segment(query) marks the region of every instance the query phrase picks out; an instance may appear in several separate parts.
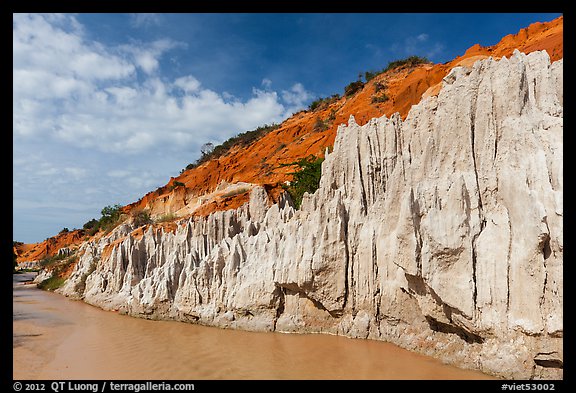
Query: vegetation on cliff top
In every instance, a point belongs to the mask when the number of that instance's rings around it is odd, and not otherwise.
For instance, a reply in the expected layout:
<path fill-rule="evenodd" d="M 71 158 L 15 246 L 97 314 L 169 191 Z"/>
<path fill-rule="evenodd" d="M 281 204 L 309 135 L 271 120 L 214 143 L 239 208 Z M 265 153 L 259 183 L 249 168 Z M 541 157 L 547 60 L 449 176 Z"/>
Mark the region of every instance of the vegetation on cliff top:
<path fill-rule="evenodd" d="M 236 146 L 246 146 L 259 139 L 263 136 L 276 129 L 281 125 L 273 123 L 269 125 L 267 124 L 260 126 L 254 130 L 244 132 L 230 138 L 221 144 L 216 146 L 211 143 L 204 144 L 201 150 L 201 157 L 193 163 L 187 165 L 186 168 L 181 171 L 181 173 L 187 170 L 195 168 L 203 163 L 220 157 Z"/>
<path fill-rule="evenodd" d="M 397 68 L 412 67 L 420 64 L 431 63 L 426 57 L 415 56 L 411 56 L 404 59 L 395 60 L 388 63 L 386 67 L 378 71 L 367 71 L 363 73 L 362 72 L 358 74 L 358 80 L 350 83 L 344 89 L 344 97 L 351 97 L 363 88 L 365 84 L 369 82 L 379 75 Z M 388 96 L 386 94 L 383 94 L 372 100 L 372 103 L 379 102 L 384 102 L 388 100 Z M 363 76 L 366 82 L 361 81 Z M 378 85 L 379 81 L 375 84 Z"/>
<path fill-rule="evenodd" d="M 323 108 L 340 99 L 340 95 L 339 94 L 335 94 L 331 96 L 324 98 L 321 97 L 315 100 L 309 105 L 308 110 L 310 111 L 314 111 L 319 108 Z"/>
<path fill-rule="evenodd" d="M 265 124 L 251 131 L 244 132 L 230 138 L 221 144 L 215 146 L 210 142 L 204 144 L 201 149 L 201 157 L 194 162 L 187 165 L 180 173 L 195 168 L 208 161 L 219 158 L 228 152 L 234 147 L 239 146 L 246 146 L 254 142 L 263 136 L 279 128 L 280 124 L 273 123 L 269 125 Z M 411 56 L 409 57 L 389 62 L 385 68 L 375 71 L 368 71 L 358 74 L 358 80 L 350 83 L 344 89 L 344 97 L 351 97 L 363 88 L 365 84 L 378 75 L 397 68 L 405 66 L 413 66 L 424 63 L 430 62 L 426 57 Z M 309 104 L 308 111 L 314 111 L 325 108 L 342 97 L 338 93 L 325 98 L 320 97 Z M 383 93 L 373 99 L 373 103 L 388 101 L 388 96 Z M 321 130 L 327 128 L 318 122 L 315 126 L 315 131 Z M 363 82 L 362 78 L 366 79 Z"/>
<path fill-rule="evenodd" d="M 99 220 L 93 219 L 90 220 L 83 225 L 83 229 L 86 230 L 88 235 L 92 236 L 101 229 L 105 231 L 111 230 L 120 222 L 121 214 L 121 210 L 122 206 L 118 204 L 114 205 L 105 206 L 101 211 L 101 217 Z"/>
<path fill-rule="evenodd" d="M 291 196 L 296 208 L 299 209 L 301 205 L 303 197 L 306 192 L 313 193 L 318 189 L 321 175 L 321 165 L 323 158 L 319 158 L 312 155 L 293 162 L 282 164 L 279 167 L 292 166 L 296 166 L 298 169 L 291 173 L 293 180 L 290 184 L 284 187 Z M 430 62 L 427 58 L 418 56 L 411 56 L 409 57 L 389 62 L 386 67 L 378 71 L 368 71 L 363 73 L 359 73 L 357 81 L 352 82 L 345 87 L 344 92 L 344 97 L 351 97 L 359 91 L 371 80 L 382 73 L 402 67 L 411 67 Z M 340 98 L 340 95 L 336 94 L 326 98 L 318 98 L 310 104 L 308 110 L 313 111 L 326 107 Z M 381 103 L 387 101 L 389 98 L 385 91 L 387 87 L 386 83 L 382 82 L 375 82 L 375 92 L 379 94 L 372 97 L 372 103 Z M 314 130 L 319 131 L 325 130 L 329 125 L 329 121 L 334 119 L 321 120 L 318 116 L 314 126 Z M 361 81 L 364 76 L 365 82 Z"/>

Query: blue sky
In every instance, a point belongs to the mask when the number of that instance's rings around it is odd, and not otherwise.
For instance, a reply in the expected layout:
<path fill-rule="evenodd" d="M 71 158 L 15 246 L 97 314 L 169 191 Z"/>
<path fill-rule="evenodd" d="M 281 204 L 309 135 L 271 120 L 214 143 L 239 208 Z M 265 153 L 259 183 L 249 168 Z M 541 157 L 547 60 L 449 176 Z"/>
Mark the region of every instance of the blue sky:
<path fill-rule="evenodd" d="M 237 133 L 253 129 L 266 123 L 280 122 L 318 98 L 338 93 L 361 72 L 381 69 L 391 61 L 413 55 L 425 56 L 436 63 L 449 61 L 476 43 L 486 46 L 496 44 L 501 38 L 537 21 L 549 21 L 560 15 L 518 13 L 492 14 L 351 14 L 347 13 L 329 14 L 13 14 L 13 239 L 29 243 L 41 241 L 56 234 L 63 228 L 80 228 L 92 218 L 99 218 L 103 206 L 130 203 L 162 185 L 199 157 L 199 148 L 206 142 L 220 143 Z"/>

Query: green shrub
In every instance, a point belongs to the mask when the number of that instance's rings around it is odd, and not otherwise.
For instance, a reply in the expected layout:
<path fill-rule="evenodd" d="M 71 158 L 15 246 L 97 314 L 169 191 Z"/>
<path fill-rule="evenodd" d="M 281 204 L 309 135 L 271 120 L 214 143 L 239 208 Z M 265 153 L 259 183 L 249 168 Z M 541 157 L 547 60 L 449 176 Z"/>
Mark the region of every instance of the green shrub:
<path fill-rule="evenodd" d="M 380 71 L 366 71 L 364 74 L 364 75 L 366 82 L 368 82 L 373 79 L 373 78 L 381 73 Z"/>
<path fill-rule="evenodd" d="M 130 215 L 132 216 L 134 225 L 138 227 L 139 226 L 147 225 L 152 223 L 152 220 L 148 211 L 144 210 L 139 210 L 134 212 Z"/>
<path fill-rule="evenodd" d="M 359 82 L 362 78 L 363 75 L 365 79 L 367 83 L 368 82 L 377 76 L 387 71 L 395 69 L 404 66 L 414 66 L 420 64 L 427 63 L 431 62 L 425 57 L 411 56 L 404 59 L 395 60 L 388 63 L 387 67 L 384 68 L 378 71 L 367 71 L 363 73 L 359 73 Z M 381 89 L 385 89 L 386 85 L 380 82 L 375 83 L 376 91 L 379 91 L 378 85 L 381 84 L 382 85 Z"/>
<path fill-rule="evenodd" d="M 174 181 L 171 186 L 170 185 L 169 191 L 173 191 L 175 188 L 180 187 L 186 187 L 185 184 L 179 181 Z"/>
<path fill-rule="evenodd" d="M 122 206 L 117 204 L 116 205 L 104 207 L 101 211 L 102 216 L 99 221 L 99 227 L 106 231 L 112 229 L 119 223 L 121 215 L 121 210 Z"/>
<path fill-rule="evenodd" d="M 316 132 L 321 132 L 327 130 L 329 127 L 330 126 L 328 121 L 324 120 L 323 120 L 319 117 L 317 117 L 314 125 L 313 130 Z"/>
<path fill-rule="evenodd" d="M 328 118 L 327 117 L 327 121 L 332 122 L 336 119 L 336 110 L 334 109 L 332 109 Z"/>
<path fill-rule="evenodd" d="M 66 280 L 65 278 L 60 277 L 56 275 L 55 275 L 51 277 L 42 281 L 42 282 L 37 285 L 38 288 L 43 290 L 54 291 L 54 290 L 59 288 L 63 285 Z"/>
<path fill-rule="evenodd" d="M 296 209 L 299 209 L 301 205 L 303 197 L 306 192 L 313 193 L 318 189 L 321 176 L 321 165 L 324 159 L 324 158 L 311 155 L 294 162 L 280 165 L 281 167 L 290 166 L 295 166 L 299 169 L 291 173 L 293 179 L 289 186 L 285 186 L 286 191 L 289 193 L 294 203 Z"/>
<path fill-rule="evenodd" d="M 389 97 L 384 93 L 381 94 L 377 96 L 373 96 L 371 100 L 372 103 L 381 103 L 385 102 L 389 100 Z"/>
<path fill-rule="evenodd" d="M 310 104 L 308 109 L 312 111 L 313 111 L 319 108 L 324 107 L 340 99 L 340 95 L 339 94 L 335 94 L 331 96 L 324 98 L 319 98 Z"/>
<path fill-rule="evenodd" d="M 39 263 L 42 268 L 51 267 L 55 266 L 57 263 L 67 258 L 68 258 L 68 256 L 63 254 L 57 254 L 53 256 L 47 256 L 40 261 Z"/>
<path fill-rule="evenodd" d="M 323 103 L 324 99 L 325 98 L 320 98 L 312 102 L 309 106 L 309 110 L 313 111 L 315 110 Z"/>
<path fill-rule="evenodd" d="M 44 290 L 54 290 L 62 286 L 66 280 L 66 278 L 61 277 L 62 273 L 66 271 L 70 266 L 72 264 L 78 262 L 78 257 L 74 255 L 67 256 L 62 254 L 45 258 L 40 262 L 40 266 L 45 269 L 52 272 L 52 276 L 38 284 L 37 287 Z"/>
<path fill-rule="evenodd" d="M 94 236 L 99 230 L 99 226 L 96 226 L 92 228 L 86 230 L 86 234 L 89 236 Z"/>
<path fill-rule="evenodd" d="M 375 92 L 379 92 L 387 89 L 387 84 L 383 82 L 377 82 L 375 83 L 374 84 Z"/>
<path fill-rule="evenodd" d="M 158 217 L 154 220 L 155 223 L 159 223 L 173 221 L 178 218 L 175 213 L 167 213 Z"/>
<path fill-rule="evenodd" d="M 357 80 L 359 81 L 352 82 L 345 87 L 344 92 L 345 96 L 348 97 L 353 95 L 357 92 L 363 88 L 364 84 L 361 80 Z"/>
<path fill-rule="evenodd" d="M 430 61 L 425 57 L 414 56 L 410 56 L 410 57 L 403 59 L 396 60 L 388 63 L 388 66 L 382 71 L 384 72 L 404 66 L 414 66 L 419 64 L 430 63 Z"/>
<path fill-rule="evenodd" d="M 95 227 L 97 228 L 99 225 L 99 221 L 95 219 L 91 219 L 83 225 L 83 229 L 87 230 L 91 229 Z"/>
<path fill-rule="evenodd" d="M 204 148 L 207 144 L 204 145 L 202 151 L 202 156 L 194 163 L 186 165 L 186 170 L 194 168 L 209 160 L 219 158 L 225 154 L 235 146 L 246 146 L 261 138 L 268 133 L 280 127 L 279 124 L 274 123 L 270 125 L 266 124 L 257 128 L 254 130 L 244 132 L 230 138 L 221 144 L 209 149 Z"/>

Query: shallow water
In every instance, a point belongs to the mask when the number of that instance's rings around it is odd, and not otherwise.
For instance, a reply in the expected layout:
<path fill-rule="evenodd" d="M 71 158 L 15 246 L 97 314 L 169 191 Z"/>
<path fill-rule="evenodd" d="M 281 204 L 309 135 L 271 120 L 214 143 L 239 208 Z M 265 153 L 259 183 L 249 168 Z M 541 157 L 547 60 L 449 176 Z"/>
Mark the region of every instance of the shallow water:
<path fill-rule="evenodd" d="M 410 352 L 388 343 L 317 334 L 256 333 L 207 327 L 179 322 L 145 320 L 102 310 L 79 301 L 74 301 L 60 295 L 40 290 L 23 282 L 32 278 L 34 274 L 13 275 L 13 349 L 14 379 L 264 379 L 490 379 L 488 375 L 445 365 L 434 359 Z"/>

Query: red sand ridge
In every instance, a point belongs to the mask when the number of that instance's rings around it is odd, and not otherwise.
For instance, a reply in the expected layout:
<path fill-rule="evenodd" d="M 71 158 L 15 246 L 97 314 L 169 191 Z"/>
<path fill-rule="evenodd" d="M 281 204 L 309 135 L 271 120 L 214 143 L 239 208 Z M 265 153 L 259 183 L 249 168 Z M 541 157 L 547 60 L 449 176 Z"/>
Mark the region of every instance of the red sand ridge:
<path fill-rule="evenodd" d="M 279 127 L 247 146 L 235 146 L 218 158 L 212 159 L 173 178 L 164 186 L 147 194 L 138 201 L 123 207 L 123 212 L 129 214 L 146 209 L 153 217 L 170 214 L 180 217 L 192 215 L 207 215 L 214 211 L 237 208 L 248 201 L 250 187 L 257 185 L 265 186 L 271 201 L 275 202 L 282 191 L 281 184 L 290 180 L 292 168 L 279 166 L 310 155 L 323 156 L 327 148 L 331 148 L 339 125 L 348 122 L 350 115 L 354 116 L 357 123 L 362 126 L 372 118 L 384 115 L 389 116 L 398 111 L 404 120 L 412 106 L 416 104 L 424 97 L 438 94 L 442 85 L 442 79 L 454 66 L 471 66 L 475 61 L 489 57 L 499 58 L 505 56 L 510 57 L 515 49 L 527 53 L 538 50 L 546 50 L 553 61 L 563 58 L 563 16 L 552 21 L 533 24 L 515 34 L 507 35 L 496 45 L 484 47 L 477 44 L 468 49 L 463 55 L 450 62 L 442 64 L 421 64 L 414 66 L 402 66 L 378 75 L 364 85 L 362 89 L 350 96 L 327 100 L 314 110 L 300 111 L 282 123 Z M 38 257 L 51 246 L 41 244 L 28 246 L 28 254 L 23 254 L 18 260 L 30 260 L 31 256 Z M 373 97 L 381 97 L 383 93 L 389 98 L 380 102 L 374 102 Z M 246 184 L 235 188 L 230 187 L 238 184 Z M 62 242 L 60 246 L 68 246 Z"/>
<path fill-rule="evenodd" d="M 13 250 L 17 257 L 17 262 L 19 263 L 27 261 L 38 261 L 48 257 L 56 255 L 61 248 L 67 247 L 72 249 L 78 247 L 86 238 L 83 230 L 73 230 L 75 231 L 62 232 L 57 235 L 39 243 L 27 244 L 19 243 L 14 245 Z"/>
<path fill-rule="evenodd" d="M 535 23 L 515 34 L 506 36 L 497 45 L 486 47 L 474 45 L 463 55 L 445 64 L 424 64 L 412 67 L 401 67 L 379 75 L 364 85 L 363 89 L 350 97 L 344 97 L 319 107 L 315 110 L 298 112 L 281 124 L 279 128 L 269 133 L 247 147 L 237 147 L 220 157 L 209 161 L 195 168 L 185 171 L 167 184 L 136 202 L 125 207 L 126 212 L 135 209 L 148 209 L 154 212 L 166 211 L 167 205 L 174 212 L 186 205 L 191 196 L 203 195 L 212 191 L 222 182 L 234 183 L 241 182 L 265 185 L 277 196 L 280 183 L 291 179 L 289 167 L 278 167 L 282 163 L 288 163 L 311 154 L 323 156 L 326 148 L 333 146 L 338 124 L 347 123 L 350 115 L 354 116 L 358 124 L 362 125 L 372 118 L 397 112 L 405 119 L 411 107 L 419 102 L 424 94 L 433 95 L 440 91 L 442 78 L 456 65 L 468 66 L 480 59 L 491 56 L 496 58 L 511 56 L 515 48 L 527 53 L 537 50 L 546 50 L 554 61 L 563 57 L 563 16 L 546 23 Z M 247 200 L 246 195 L 242 194 L 235 198 L 227 197 L 227 201 L 210 201 L 209 206 L 203 206 L 195 213 L 208 214 L 215 210 L 236 208 Z M 384 92 L 390 99 L 381 103 L 372 103 L 373 97 L 379 95 L 375 88 L 385 84 Z M 171 190 L 174 181 L 186 185 Z M 325 127 L 318 125 L 324 121 Z"/>

